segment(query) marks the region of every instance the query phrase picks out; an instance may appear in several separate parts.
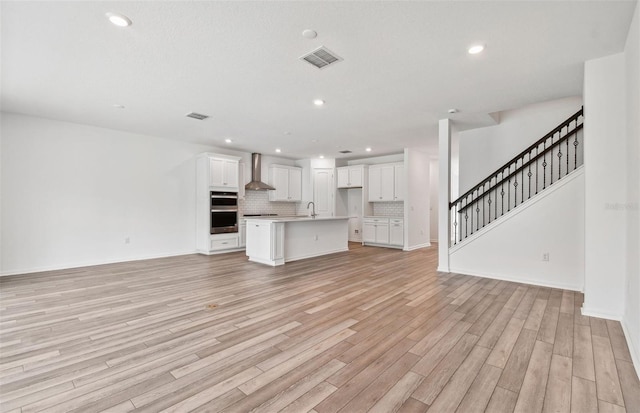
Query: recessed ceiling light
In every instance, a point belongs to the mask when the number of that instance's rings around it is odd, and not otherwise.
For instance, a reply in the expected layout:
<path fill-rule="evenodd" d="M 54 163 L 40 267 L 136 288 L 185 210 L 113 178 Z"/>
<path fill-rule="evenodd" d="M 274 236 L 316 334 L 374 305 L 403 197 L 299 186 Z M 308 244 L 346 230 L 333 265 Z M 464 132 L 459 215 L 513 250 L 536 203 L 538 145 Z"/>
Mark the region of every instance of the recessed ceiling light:
<path fill-rule="evenodd" d="M 319 155 L 320 160 L 321 159 L 324 159 L 324 155 Z"/>
<path fill-rule="evenodd" d="M 286 131 L 285 130 L 284 135 L 291 135 L 291 132 L 290 131 Z"/>
<path fill-rule="evenodd" d="M 372 150 L 372 148 L 371 147 L 367 147 L 365 150 L 368 152 L 371 152 Z"/>
<path fill-rule="evenodd" d="M 468 51 L 469 54 L 477 54 L 483 51 L 485 47 L 486 46 L 479 44 L 481 45 L 474 45 L 469 48 Z"/>
<path fill-rule="evenodd" d="M 321 99 L 315 99 L 313 102 L 316 106 L 320 106 L 324 105 L 325 101 Z"/>
<path fill-rule="evenodd" d="M 319 141 L 316 139 L 312 139 L 311 143 L 312 141 L 312 143 L 316 143 Z"/>
<path fill-rule="evenodd" d="M 302 32 L 303 37 L 307 38 L 308 39 L 313 39 L 317 37 L 317 32 L 313 30 L 309 29 L 307 29 Z"/>
<path fill-rule="evenodd" d="M 280 148 L 276 148 L 275 151 L 277 153 L 281 153 L 281 149 Z"/>
<path fill-rule="evenodd" d="M 454 108 L 452 108 L 448 110 L 449 115 L 450 114 L 454 114 L 458 112 L 458 110 Z"/>
<path fill-rule="evenodd" d="M 124 109 L 125 107 L 124 105 L 118 104 L 113 104 L 112 106 L 113 108 Z"/>
<path fill-rule="evenodd" d="M 111 13 L 106 13 L 106 15 L 111 23 L 117 26 L 121 27 L 125 27 L 129 26 L 133 23 L 132 22 L 128 17 L 121 14 L 113 13 L 109 12 Z"/>
<path fill-rule="evenodd" d="M 232 143 L 232 139 L 228 138 L 226 138 L 225 141 L 227 143 Z"/>

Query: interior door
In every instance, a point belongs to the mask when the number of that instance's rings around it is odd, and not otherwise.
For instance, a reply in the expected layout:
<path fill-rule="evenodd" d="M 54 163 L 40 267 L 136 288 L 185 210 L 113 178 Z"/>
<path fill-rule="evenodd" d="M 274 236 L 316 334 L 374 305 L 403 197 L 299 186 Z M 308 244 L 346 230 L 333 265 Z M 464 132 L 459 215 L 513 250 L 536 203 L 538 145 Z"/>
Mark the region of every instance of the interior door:
<path fill-rule="evenodd" d="M 334 174 L 333 169 L 326 169 L 314 169 L 313 178 L 313 201 L 315 205 L 315 209 L 317 216 L 330 217 L 334 215 L 334 195 L 335 191 Z"/>

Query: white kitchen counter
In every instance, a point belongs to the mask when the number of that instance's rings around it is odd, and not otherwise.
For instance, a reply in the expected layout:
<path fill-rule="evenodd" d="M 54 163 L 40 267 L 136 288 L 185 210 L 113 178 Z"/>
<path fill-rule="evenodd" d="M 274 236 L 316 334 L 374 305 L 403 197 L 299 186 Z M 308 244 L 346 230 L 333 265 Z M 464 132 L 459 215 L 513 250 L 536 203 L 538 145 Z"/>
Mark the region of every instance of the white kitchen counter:
<path fill-rule="evenodd" d="M 318 217 L 314 218 L 305 216 L 285 217 L 246 217 L 247 237 L 246 255 L 252 261 L 274 266 L 282 265 L 286 262 L 340 252 L 348 251 L 348 217 L 344 216 L 336 217 Z"/>

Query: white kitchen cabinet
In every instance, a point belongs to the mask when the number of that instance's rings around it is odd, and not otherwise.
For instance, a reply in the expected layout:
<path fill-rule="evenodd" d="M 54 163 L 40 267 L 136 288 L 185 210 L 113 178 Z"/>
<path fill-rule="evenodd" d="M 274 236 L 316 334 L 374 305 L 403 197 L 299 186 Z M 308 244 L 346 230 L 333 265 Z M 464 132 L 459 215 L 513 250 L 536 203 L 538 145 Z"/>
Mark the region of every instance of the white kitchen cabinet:
<path fill-rule="evenodd" d="M 302 197 L 302 168 L 280 165 L 271 165 L 269 172 L 270 181 L 268 182 L 276 189 L 269 192 L 269 201 L 300 202 Z"/>
<path fill-rule="evenodd" d="M 364 179 L 364 165 L 355 165 L 351 166 L 337 168 L 337 188 L 349 188 L 362 187 Z"/>
<path fill-rule="evenodd" d="M 245 219 L 241 219 L 239 225 L 239 233 L 238 231 L 239 239 L 239 247 L 242 248 L 246 247 L 246 221 Z"/>
<path fill-rule="evenodd" d="M 210 255 L 228 251 L 237 250 L 239 246 L 239 238 L 237 233 L 211 234 L 211 191 L 239 192 L 239 163 L 240 157 L 211 153 L 201 153 L 196 160 L 196 249 L 198 253 Z"/>
<path fill-rule="evenodd" d="M 404 175 L 404 164 L 399 164 L 394 166 L 394 201 L 404 201 L 404 184 L 405 180 Z"/>
<path fill-rule="evenodd" d="M 210 167 L 210 186 L 217 190 L 233 192 L 238 192 L 239 188 L 239 158 L 233 157 L 228 157 L 220 155 L 214 155 L 209 157 Z"/>
<path fill-rule="evenodd" d="M 389 224 L 389 244 L 391 245 L 403 247 L 404 243 L 404 234 L 403 219 L 399 219 L 391 218 Z"/>
<path fill-rule="evenodd" d="M 230 249 L 234 249 L 239 247 L 239 241 L 238 234 L 237 233 L 233 234 L 216 234 L 210 235 L 210 251 L 217 251 Z"/>
<path fill-rule="evenodd" d="M 369 186 L 368 190 L 369 196 L 368 198 L 369 202 L 380 202 L 399 201 L 405 199 L 402 191 L 404 178 L 403 175 L 403 164 L 380 164 L 378 165 L 373 165 L 369 167 Z"/>
<path fill-rule="evenodd" d="M 246 255 L 253 261 L 259 262 L 271 265 L 280 265 L 284 264 L 284 222 L 275 222 L 268 221 L 260 222 L 257 220 L 251 220 L 247 225 L 247 232 Z"/>
<path fill-rule="evenodd" d="M 379 217 L 381 218 L 365 218 L 363 221 L 363 239 L 362 237 L 364 243 L 379 244 L 389 244 L 389 218 Z"/>
<path fill-rule="evenodd" d="M 363 232 L 362 240 L 364 244 L 370 244 L 380 246 L 385 246 L 397 248 L 402 248 L 404 244 L 404 220 L 401 218 L 375 217 L 365 217 L 363 220 Z"/>

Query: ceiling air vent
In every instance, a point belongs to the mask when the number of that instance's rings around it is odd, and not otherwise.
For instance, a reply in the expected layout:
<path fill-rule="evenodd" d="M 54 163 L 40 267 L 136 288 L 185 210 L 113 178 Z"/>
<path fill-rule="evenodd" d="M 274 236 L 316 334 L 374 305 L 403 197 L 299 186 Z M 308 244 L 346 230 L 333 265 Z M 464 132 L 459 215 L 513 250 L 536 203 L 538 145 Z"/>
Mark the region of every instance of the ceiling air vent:
<path fill-rule="evenodd" d="M 199 120 L 203 120 L 208 118 L 210 116 L 194 112 L 192 112 L 185 115 L 188 117 Z"/>
<path fill-rule="evenodd" d="M 309 53 L 300 57 L 300 59 L 305 61 L 320 69 L 324 68 L 332 64 L 342 61 L 343 59 L 323 46 L 322 46 Z"/>
<path fill-rule="evenodd" d="M 353 152 L 350 150 L 341 150 L 343 151 L 339 151 L 339 153 L 344 154 L 348 154 Z"/>

